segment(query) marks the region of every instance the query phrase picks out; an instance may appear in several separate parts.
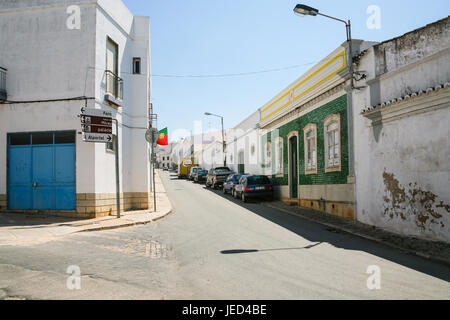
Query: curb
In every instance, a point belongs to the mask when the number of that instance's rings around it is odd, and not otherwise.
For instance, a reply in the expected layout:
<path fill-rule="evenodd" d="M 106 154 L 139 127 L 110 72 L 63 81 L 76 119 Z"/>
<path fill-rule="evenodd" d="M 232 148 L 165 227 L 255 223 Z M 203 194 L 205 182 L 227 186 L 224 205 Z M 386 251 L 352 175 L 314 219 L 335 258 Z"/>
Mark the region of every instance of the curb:
<path fill-rule="evenodd" d="M 262 203 L 263 206 L 278 210 L 292 215 L 298 217 L 303 218 L 309 221 L 313 222 L 335 229 L 337 229 L 344 233 L 356 236 L 362 238 L 366 240 L 373 241 L 378 243 L 412 255 L 427 259 L 428 260 L 448 266 L 450 266 L 450 260 L 443 259 L 435 256 L 431 256 L 423 252 L 411 250 L 409 249 L 392 244 L 389 242 L 385 241 L 363 234 L 349 230 L 345 228 L 324 222 L 316 220 L 294 212 L 272 205 Z"/>
<path fill-rule="evenodd" d="M 127 222 L 122 224 L 110 226 L 101 226 L 77 231 L 74 233 L 86 232 L 90 232 L 101 231 L 110 230 L 128 227 L 148 224 L 149 223 L 160 220 L 160 219 L 164 218 L 173 212 L 173 206 L 169 198 L 168 198 L 166 189 L 160 177 L 159 178 L 159 173 L 155 172 L 159 179 L 160 179 L 160 183 L 162 184 L 164 192 L 161 192 L 165 194 L 167 198 L 167 202 L 169 203 L 170 207 L 167 211 L 161 214 L 154 218 L 150 218 L 150 219 L 146 221 L 132 222 Z"/>
<path fill-rule="evenodd" d="M 166 217 L 167 216 L 172 213 L 172 209 L 169 209 L 168 211 L 161 215 L 147 221 L 131 222 L 124 223 L 119 225 L 111 226 L 103 226 L 97 227 L 81 230 L 74 232 L 75 233 L 88 232 L 103 231 L 116 229 L 134 226 L 143 225 L 159 220 Z"/>

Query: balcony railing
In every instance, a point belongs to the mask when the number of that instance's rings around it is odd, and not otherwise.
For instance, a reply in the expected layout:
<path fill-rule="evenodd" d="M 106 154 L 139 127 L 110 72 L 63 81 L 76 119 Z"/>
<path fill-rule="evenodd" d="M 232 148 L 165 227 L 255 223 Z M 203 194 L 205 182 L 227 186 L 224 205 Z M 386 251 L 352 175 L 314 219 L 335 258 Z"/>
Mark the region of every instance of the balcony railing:
<path fill-rule="evenodd" d="M 0 101 L 6 101 L 7 99 L 6 83 L 7 69 L 0 67 Z"/>
<path fill-rule="evenodd" d="M 107 70 L 105 71 L 106 79 L 106 95 L 110 95 L 116 99 L 124 100 L 123 99 L 123 79 L 119 77 L 111 71 Z"/>

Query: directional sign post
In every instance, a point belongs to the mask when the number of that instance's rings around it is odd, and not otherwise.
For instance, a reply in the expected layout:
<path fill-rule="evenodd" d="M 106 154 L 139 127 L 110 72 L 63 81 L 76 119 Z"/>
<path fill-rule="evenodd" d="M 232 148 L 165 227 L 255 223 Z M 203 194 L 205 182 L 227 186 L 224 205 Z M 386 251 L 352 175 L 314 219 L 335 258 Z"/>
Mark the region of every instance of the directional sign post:
<path fill-rule="evenodd" d="M 116 202 L 117 218 L 120 218 L 120 191 L 119 168 L 119 146 L 118 142 L 119 138 L 118 131 L 118 122 L 116 119 L 112 119 L 113 114 L 109 111 L 98 109 L 91 109 L 84 107 L 81 108 L 80 121 L 81 119 L 82 137 L 83 141 L 87 142 L 102 143 L 110 143 L 114 142 L 115 160 L 116 190 Z M 116 139 L 113 139 L 112 121 L 115 121 Z"/>
<path fill-rule="evenodd" d="M 82 134 L 83 141 L 88 142 L 92 142 L 105 143 L 112 142 L 113 137 L 112 134 L 112 114 L 110 111 L 95 109 L 81 108 L 81 113 L 80 117 L 83 136 Z"/>

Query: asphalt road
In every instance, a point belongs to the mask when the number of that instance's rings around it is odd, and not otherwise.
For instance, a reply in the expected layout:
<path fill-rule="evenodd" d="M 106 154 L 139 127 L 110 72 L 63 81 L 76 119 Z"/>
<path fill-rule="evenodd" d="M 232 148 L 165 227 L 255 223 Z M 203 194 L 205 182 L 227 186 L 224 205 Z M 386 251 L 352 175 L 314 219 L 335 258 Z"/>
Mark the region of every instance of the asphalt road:
<path fill-rule="evenodd" d="M 180 180 L 166 172 L 160 172 L 175 211 L 162 220 L 143 226 L 91 233 L 75 234 L 49 242 L 30 246 L 0 246 L 0 299 L 375 299 L 450 299 L 450 268 L 421 258 L 404 254 L 378 244 L 349 235 L 331 232 L 325 227 L 255 203 L 246 204 L 191 182 Z M 376 266 L 380 272 L 380 289 L 369 290 L 367 284 L 369 266 Z M 80 289 L 67 289 L 77 284 L 66 271 L 69 266 L 80 267 Z"/>

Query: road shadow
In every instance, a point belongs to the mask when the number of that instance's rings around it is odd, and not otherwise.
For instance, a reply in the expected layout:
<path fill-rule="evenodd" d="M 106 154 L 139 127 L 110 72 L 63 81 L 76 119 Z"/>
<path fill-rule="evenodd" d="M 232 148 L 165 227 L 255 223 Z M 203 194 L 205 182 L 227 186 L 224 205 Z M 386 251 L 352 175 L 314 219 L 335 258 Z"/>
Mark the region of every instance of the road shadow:
<path fill-rule="evenodd" d="M 219 252 L 222 254 L 238 254 L 253 253 L 269 251 L 278 251 L 295 250 L 299 250 L 310 249 L 321 244 L 322 243 L 317 243 L 315 244 L 309 245 L 304 247 L 292 248 L 283 248 L 263 249 L 239 249 L 223 250 Z"/>
<path fill-rule="evenodd" d="M 80 218 L 70 218 L 60 217 L 45 213 L 20 213 L 4 212 L 0 212 L 0 228 L 4 227 L 8 227 L 12 229 L 30 229 L 39 228 L 44 225 L 61 225 L 78 221 L 84 220 Z"/>
<path fill-rule="evenodd" d="M 222 191 L 204 187 L 203 189 L 213 193 L 246 209 L 253 214 L 257 215 L 293 232 L 307 240 L 314 243 L 327 243 L 335 247 L 347 250 L 362 251 L 383 259 L 387 260 L 443 280 L 450 283 L 450 267 L 445 265 L 433 262 L 427 259 L 412 255 L 379 243 L 372 241 L 325 226 L 319 223 L 272 208 L 261 205 L 259 201 L 255 200 L 252 202 L 245 203 L 232 197 L 229 194 L 225 195 Z M 252 253 L 277 249 L 267 249 L 259 250 L 252 247 L 247 249 L 234 249 L 222 250 L 220 254 L 235 254 Z M 309 248 L 292 248 L 292 250 L 305 249 Z M 288 247 L 280 250 L 290 250 Z M 377 259 L 374 259 L 374 264 L 376 264 Z"/>

